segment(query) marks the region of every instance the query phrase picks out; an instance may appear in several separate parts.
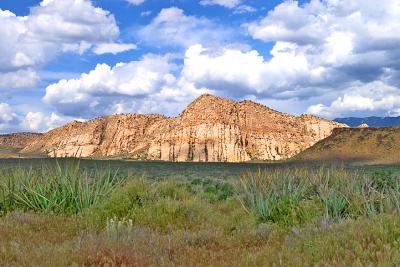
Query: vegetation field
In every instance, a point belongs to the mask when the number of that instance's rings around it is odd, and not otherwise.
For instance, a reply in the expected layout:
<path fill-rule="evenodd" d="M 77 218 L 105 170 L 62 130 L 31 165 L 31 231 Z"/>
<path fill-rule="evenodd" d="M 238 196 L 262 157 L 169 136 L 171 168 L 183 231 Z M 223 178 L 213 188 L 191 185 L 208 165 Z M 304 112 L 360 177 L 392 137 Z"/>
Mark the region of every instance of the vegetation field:
<path fill-rule="evenodd" d="M 371 166 L 367 167 L 287 164 L 211 164 L 110 161 L 64 160 L 37 159 L 33 160 L 0 160 L 0 266 L 396 266 L 400 265 L 400 189 L 399 168 L 395 166 Z"/>

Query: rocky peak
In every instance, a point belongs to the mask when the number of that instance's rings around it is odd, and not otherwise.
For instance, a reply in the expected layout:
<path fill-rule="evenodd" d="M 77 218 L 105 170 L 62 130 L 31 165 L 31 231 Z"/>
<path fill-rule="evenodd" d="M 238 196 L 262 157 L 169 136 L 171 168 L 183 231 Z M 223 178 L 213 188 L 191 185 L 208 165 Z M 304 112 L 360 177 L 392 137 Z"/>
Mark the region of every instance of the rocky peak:
<path fill-rule="evenodd" d="M 236 107 L 235 102 L 230 100 L 208 94 L 204 94 L 199 97 L 189 104 L 187 107 L 179 116 L 181 120 L 191 124 L 195 124 L 207 122 L 211 123 L 216 122 L 227 123 L 231 114 L 233 113 Z"/>
<path fill-rule="evenodd" d="M 267 107 L 265 105 L 248 100 L 237 102 L 208 94 L 204 94 L 193 101 L 188 106 L 181 114 L 178 118 L 187 123 L 193 125 L 205 123 L 240 124 L 247 124 L 251 121 L 258 121 L 254 124 L 263 124 L 272 122 L 278 120 L 293 119 L 294 116 L 277 111 Z"/>
<path fill-rule="evenodd" d="M 48 153 L 53 156 L 67 156 L 79 155 L 83 157 L 97 157 L 122 156 L 137 159 L 175 161 L 214 161 L 240 162 L 251 160 L 279 160 L 286 159 L 313 145 L 320 140 L 330 135 L 335 127 L 347 127 L 345 125 L 311 116 L 304 116 L 298 117 L 276 111 L 265 106 L 251 101 L 244 101 L 238 102 L 207 94 L 199 97 L 195 100 L 176 118 L 169 118 L 159 115 L 147 115 L 129 114 L 108 116 L 99 118 L 86 122 L 75 122 L 51 131 L 27 146 L 23 151 L 28 152 L 36 151 Z"/>
<path fill-rule="evenodd" d="M 226 107 L 228 106 L 235 105 L 233 101 L 216 96 L 208 94 L 203 94 L 190 103 L 187 107 L 182 113 L 183 114 L 188 113 L 199 112 L 208 110 L 209 111 L 215 111 L 222 110 L 222 107 Z"/>

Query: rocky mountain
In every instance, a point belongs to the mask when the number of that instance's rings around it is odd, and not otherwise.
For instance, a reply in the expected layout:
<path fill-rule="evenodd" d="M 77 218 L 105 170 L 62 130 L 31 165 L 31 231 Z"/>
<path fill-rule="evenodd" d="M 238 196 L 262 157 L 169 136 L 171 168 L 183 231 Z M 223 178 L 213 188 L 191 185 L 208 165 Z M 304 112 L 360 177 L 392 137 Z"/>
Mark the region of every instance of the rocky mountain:
<path fill-rule="evenodd" d="M 343 123 L 351 127 L 356 127 L 360 125 L 365 124 L 369 125 L 371 127 L 385 127 L 396 126 L 400 126 L 400 117 L 370 117 L 362 118 L 351 117 L 347 118 L 338 118 L 333 121 L 335 121 L 341 123 Z"/>
<path fill-rule="evenodd" d="M 347 128 L 335 129 L 331 135 L 308 149 L 295 156 L 294 160 L 307 161 L 340 161 L 375 164 L 396 164 L 400 163 L 400 127 L 385 127 L 375 128 L 367 127 L 365 128 Z"/>
<path fill-rule="evenodd" d="M 15 134 L 10 134 L 0 135 L 0 147 L 3 148 L 10 148 L 21 149 L 25 147 L 42 135 L 43 134 L 35 133 L 13 133 Z"/>
<path fill-rule="evenodd" d="M 210 95 L 203 95 L 190 104 L 178 117 L 170 118 L 159 115 L 117 115 L 102 117 L 86 122 L 74 122 L 48 132 L 24 148 L 23 153 L 39 152 L 46 153 L 51 156 L 66 157 L 78 156 L 85 157 L 125 157 L 137 159 L 173 161 L 220 162 L 239 162 L 253 160 L 281 160 L 289 158 L 311 146 L 320 140 L 330 135 L 335 127 L 348 127 L 343 124 L 308 115 L 303 115 L 298 117 L 278 112 L 251 101 L 236 102 Z"/>

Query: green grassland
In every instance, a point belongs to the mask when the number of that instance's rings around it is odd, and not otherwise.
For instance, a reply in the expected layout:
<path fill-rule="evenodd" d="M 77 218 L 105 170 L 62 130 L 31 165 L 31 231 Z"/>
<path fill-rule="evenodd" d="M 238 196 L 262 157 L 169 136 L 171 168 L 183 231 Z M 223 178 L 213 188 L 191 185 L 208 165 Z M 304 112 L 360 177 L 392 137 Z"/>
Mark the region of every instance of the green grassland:
<path fill-rule="evenodd" d="M 178 164 L 155 162 L 147 162 L 64 160 L 57 161 L 48 159 L 25 161 L 1 160 L 0 179 L 0 266 L 395 266 L 400 265 L 400 189 L 399 168 L 395 166 L 370 166 L 366 167 L 293 164 Z"/>

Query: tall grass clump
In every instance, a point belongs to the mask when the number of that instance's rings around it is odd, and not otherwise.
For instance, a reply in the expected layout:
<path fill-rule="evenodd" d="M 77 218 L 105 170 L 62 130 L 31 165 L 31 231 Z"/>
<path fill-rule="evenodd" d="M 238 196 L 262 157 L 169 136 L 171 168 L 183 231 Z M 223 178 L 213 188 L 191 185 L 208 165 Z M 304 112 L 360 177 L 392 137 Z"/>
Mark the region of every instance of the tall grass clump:
<path fill-rule="evenodd" d="M 62 164 L 57 161 L 52 165 L 44 165 L 39 168 L 29 168 L 19 167 L 0 170 L 0 213 L 4 214 L 16 210 L 30 211 L 51 213 L 77 213 L 89 207 L 111 193 L 122 181 L 122 179 L 117 179 L 117 173 L 110 170 L 110 168 L 90 170 L 80 168 L 80 161 L 69 161 L 64 164 Z"/>
<path fill-rule="evenodd" d="M 323 219 L 331 221 L 336 221 L 348 218 L 355 218 L 361 216 L 368 216 L 385 213 L 400 213 L 400 178 L 392 173 L 369 173 L 359 170 L 349 170 L 338 167 L 321 167 L 319 168 L 297 168 L 275 169 L 244 174 L 237 185 L 237 193 L 244 208 L 255 215 L 260 222 L 271 222 L 289 226 L 298 225 Z"/>
<path fill-rule="evenodd" d="M 303 181 L 297 178 L 296 173 L 277 170 L 270 170 L 272 171 L 264 172 L 260 171 L 253 173 L 247 173 L 240 178 L 239 191 L 243 205 L 249 211 L 255 213 L 261 222 L 267 222 L 267 221 L 289 225 L 294 224 L 299 218 L 299 206 L 300 202 L 304 197 L 307 192 Z"/>

